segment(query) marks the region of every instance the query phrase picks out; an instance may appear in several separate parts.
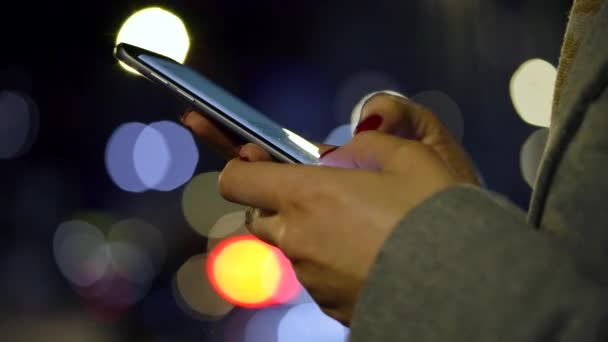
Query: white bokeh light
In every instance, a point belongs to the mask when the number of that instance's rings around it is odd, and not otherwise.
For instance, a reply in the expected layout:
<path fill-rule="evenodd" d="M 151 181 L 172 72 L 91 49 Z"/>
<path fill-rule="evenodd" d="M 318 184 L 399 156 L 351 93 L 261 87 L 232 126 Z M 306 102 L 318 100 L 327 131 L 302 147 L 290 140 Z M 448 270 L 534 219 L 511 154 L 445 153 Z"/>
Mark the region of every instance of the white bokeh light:
<path fill-rule="evenodd" d="M 207 321 L 220 319 L 232 310 L 234 306 L 223 299 L 214 289 L 208 277 L 206 270 L 206 263 L 207 255 L 198 255 L 192 257 L 183 264 L 177 272 L 173 283 L 175 290 L 174 295 L 177 302 L 184 311 L 196 318 Z"/>
<path fill-rule="evenodd" d="M 544 150 L 548 139 L 549 129 L 543 128 L 532 133 L 528 138 L 522 147 L 520 155 L 520 166 L 523 178 L 530 187 L 534 186 Z"/>
<path fill-rule="evenodd" d="M 524 121 L 534 126 L 547 127 L 550 125 L 554 94 L 557 75 L 557 69 L 550 63 L 541 59 L 532 59 L 522 64 L 515 72 L 510 83 L 510 93 L 513 104 L 517 112 Z"/>
<path fill-rule="evenodd" d="M 245 207 L 225 200 L 220 194 L 217 187 L 219 172 L 210 172 L 195 176 L 184 188 L 182 199 L 182 210 L 185 218 L 188 223 L 195 231 L 204 236 L 208 236 L 210 231 L 221 217 L 227 214 L 241 211 L 242 212 L 246 209 Z"/>
<path fill-rule="evenodd" d="M 190 46 L 190 39 L 185 25 L 179 17 L 168 11 L 158 7 L 151 7 L 139 11 L 130 16 L 124 23 L 120 29 L 116 40 L 116 44 L 123 42 L 149 50 L 168 57 L 182 64 L 185 60 Z M 137 73 L 132 69 L 121 62 L 120 64 L 127 70 Z"/>
<path fill-rule="evenodd" d="M 56 262 L 61 272 L 69 281 L 78 286 L 90 286 L 101 278 L 106 271 L 110 261 L 108 254 L 104 253 L 105 238 L 102 232 L 96 227 L 86 222 L 78 220 L 72 220 L 61 223 L 55 233 L 53 244 L 53 251 Z"/>

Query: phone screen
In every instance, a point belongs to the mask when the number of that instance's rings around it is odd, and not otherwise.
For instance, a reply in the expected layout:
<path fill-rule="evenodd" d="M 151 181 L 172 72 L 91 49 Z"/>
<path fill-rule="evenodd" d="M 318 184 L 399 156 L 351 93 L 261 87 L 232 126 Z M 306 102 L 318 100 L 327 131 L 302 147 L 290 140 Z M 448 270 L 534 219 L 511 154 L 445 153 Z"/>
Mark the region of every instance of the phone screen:
<path fill-rule="evenodd" d="M 154 70 L 189 92 L 200 100 L 210 105 L 256 135 L 280 150 L 286 153 L 303 164 L 318 164 L 319 152 L 317 147 L 305 139 L 279 125 L 264 115 L 187 66 L 165 59 L 143 53 L 136 56 Z"/>

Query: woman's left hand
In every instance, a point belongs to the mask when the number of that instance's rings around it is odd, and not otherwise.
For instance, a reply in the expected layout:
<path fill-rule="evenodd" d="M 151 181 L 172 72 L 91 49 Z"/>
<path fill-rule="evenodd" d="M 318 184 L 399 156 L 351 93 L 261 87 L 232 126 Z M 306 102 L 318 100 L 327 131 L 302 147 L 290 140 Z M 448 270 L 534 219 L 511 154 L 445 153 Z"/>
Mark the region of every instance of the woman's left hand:
<path fill-rule="evenodd" d="M 229 162 L 220 176 L 219 186 L 221 194 L 228 200 L 256 208 L 248 213 L 248 229 L 259 238 L 281 249 L 291 261 L 298 278 L 325 313 L 346 325 L 350 323 L 357 300 L 376 256 L 388 236 L 407 212 L 432 195 L 458 183 L 459 179 L 448 168 L 434 149 L 421 143 L 378 132 L 371 131 L 358 134 L 352 141 L 324 157 L 321 162 L 328 167 L 281 164 L 268 161 L 269 157 L 262 149 L 252 144 L 246 145 L 241 151 L 252 162 L 246 162 L 236 159 Z"/>

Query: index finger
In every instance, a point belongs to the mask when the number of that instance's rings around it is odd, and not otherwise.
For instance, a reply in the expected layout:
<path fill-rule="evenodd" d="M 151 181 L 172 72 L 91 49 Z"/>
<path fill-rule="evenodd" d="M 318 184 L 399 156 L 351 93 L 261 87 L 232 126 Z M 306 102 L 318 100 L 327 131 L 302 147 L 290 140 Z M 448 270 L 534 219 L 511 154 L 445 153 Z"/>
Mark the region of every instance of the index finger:
<path fill-rule="evenodd" d="M 307 180 L 316 178 L 318 167 L 314 166 L 287 164 L 272 162 L 246 162 L 235 159 L 229 162 L 219 176 L 218 186 L 220 194 L 229 201 L 257 208 L 275 212 L 279 212 L 287 196 L 291 196 L 306 184 L 311 182 Z"/>

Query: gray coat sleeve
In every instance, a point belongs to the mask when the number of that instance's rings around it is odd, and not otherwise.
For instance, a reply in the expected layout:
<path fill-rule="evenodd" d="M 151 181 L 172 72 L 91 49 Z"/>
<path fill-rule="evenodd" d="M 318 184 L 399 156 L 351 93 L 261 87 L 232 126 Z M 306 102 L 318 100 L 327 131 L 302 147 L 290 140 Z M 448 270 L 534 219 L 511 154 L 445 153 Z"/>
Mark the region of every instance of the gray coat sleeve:
<path fill-rule="evenodd" d="M 545 232 L 536 230 L 527 223 L 524 213 L 500 196 L 482 189 L 466 186 L 457 186 L 435 195 L 410 212 L 387 240 L 378 256 L 359 300 L 351 327 L 351 341 L 608 341 L 608 295 L 605 287 L 588 275 L 574 250 Z"/>

